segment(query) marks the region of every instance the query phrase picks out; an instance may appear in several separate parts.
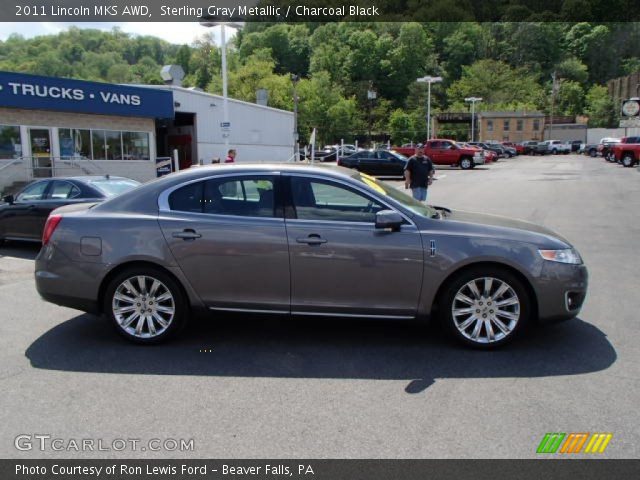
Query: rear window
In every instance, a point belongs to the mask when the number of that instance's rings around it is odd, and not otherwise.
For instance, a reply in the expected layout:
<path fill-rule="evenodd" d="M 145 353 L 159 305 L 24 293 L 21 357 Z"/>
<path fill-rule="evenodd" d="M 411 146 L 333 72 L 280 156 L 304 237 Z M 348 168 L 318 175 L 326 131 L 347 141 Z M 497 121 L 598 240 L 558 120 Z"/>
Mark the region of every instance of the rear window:
<path fill-rule="evenodd" d="M 93 180 L 88 183 L 92 186 L 96 188 L 109 197 L 115 196 L 131 190 L 141 184 L 139 182 L 129 179 L 105 179 Z"/>

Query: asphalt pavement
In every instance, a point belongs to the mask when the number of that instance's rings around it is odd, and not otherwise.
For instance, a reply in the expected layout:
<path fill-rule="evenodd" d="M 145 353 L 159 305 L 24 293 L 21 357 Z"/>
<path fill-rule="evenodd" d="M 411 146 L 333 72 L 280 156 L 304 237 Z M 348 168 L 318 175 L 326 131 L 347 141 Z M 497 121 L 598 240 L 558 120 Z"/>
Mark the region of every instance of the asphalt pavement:
<path fill-rule="evenodd" d="M 81 312 L 44 303 L 35 292 L 32 263 L 38 248 L 12 243 L 0 248 L 0 407 L 0 457 L 5 458 L 453 458 L 532 458 L 546 432 L 608 432 L 614 435 L 602 458 L 639 458 L 640 334 L 637 300 L 640 260 L 636 247 L 640 236 L 640 172 L 583 155 L 514 158 L 467 171 L 442 167 L 429 193 L 429 203 L 456 209 L 473 210 L 520 218 L 550 227 L 575 244 L 589 269 L 591 287 L 579 318 L 553 326 L 531 329 L 525 338 L 495 352 L 469 350 L 452 343 L 436 328 L 407 322 L 230 316 L 194 321 L 177 340 L 154 348 L 127 344 L 103 321 Z M 76 452 L 71 440 L 99 439 L 112 448 L 114 439 L 138 439 L 140 449 Z M 35 440 L 30 450 L 18 450 L 15 438 L 40 434 L 59 439 L 60 451 L 40 451 Z M 150 439 L 194 440 L 191 451 L 142 450 Z"/>

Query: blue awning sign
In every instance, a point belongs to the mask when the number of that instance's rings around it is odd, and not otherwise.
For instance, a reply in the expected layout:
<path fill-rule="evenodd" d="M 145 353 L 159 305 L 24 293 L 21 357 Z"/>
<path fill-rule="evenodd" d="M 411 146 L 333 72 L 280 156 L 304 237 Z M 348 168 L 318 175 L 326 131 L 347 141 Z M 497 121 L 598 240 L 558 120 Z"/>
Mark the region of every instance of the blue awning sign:
<path fill-rule="evenodd" d="M 0 107 L 6 107 L 74 112 L 110 115 L 158 118 L 173 118 L 174 114 L 173 95 L 171 91 L 155 89 L 51 77 L 40 76 L 10 72 L 0 72 Z"/>

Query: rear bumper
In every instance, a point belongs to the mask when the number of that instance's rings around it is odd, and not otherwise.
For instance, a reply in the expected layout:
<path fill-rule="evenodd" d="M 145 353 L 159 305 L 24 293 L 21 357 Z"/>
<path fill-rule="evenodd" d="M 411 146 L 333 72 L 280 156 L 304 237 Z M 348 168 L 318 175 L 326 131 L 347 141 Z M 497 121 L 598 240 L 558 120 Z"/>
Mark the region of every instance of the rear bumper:
<path fill-rule="evenodd" d="M 100 263 L 80 262 L 73 262 L 59 252 L 60 251 L 50 244 L 42 248 L 35 261 L 35 282 L 37 291 L 44 300 L 62 306 L 94 313 L 98 312 L 100 308 L 98 302 L 100 283 L 107 271 L 107 266 Z"/>

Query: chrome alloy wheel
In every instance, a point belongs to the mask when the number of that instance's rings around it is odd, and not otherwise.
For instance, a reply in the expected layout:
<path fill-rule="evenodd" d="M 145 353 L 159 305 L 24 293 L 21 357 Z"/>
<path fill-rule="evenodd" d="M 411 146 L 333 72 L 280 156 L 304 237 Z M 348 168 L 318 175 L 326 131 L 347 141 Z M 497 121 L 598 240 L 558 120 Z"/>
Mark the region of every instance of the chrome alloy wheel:
<path fill-rule="evenodd" d="M 169 288 L 163 283 L 155 278 L 144 275 L 140 275 L 124 280 L 115 290 L 112 300 L 112 312 L 119 326 L 129 335 L 139 338 L 152 338 L 162 334 L 172 324 L 176 311 L 175 300 Z"/>
<path fill-rule="evenodd" d="M 520 300 L 514 289 L 507 283 L 502 280 L 491 277 L 483 277 L 472 280 L 465 284 L 457 291 L 452 304 L 452 315 L 455 326 L 462 335 L 473 342 L 487 344 L 499 341 L 509 336 L 516 326 L 520 318 Z"/>

